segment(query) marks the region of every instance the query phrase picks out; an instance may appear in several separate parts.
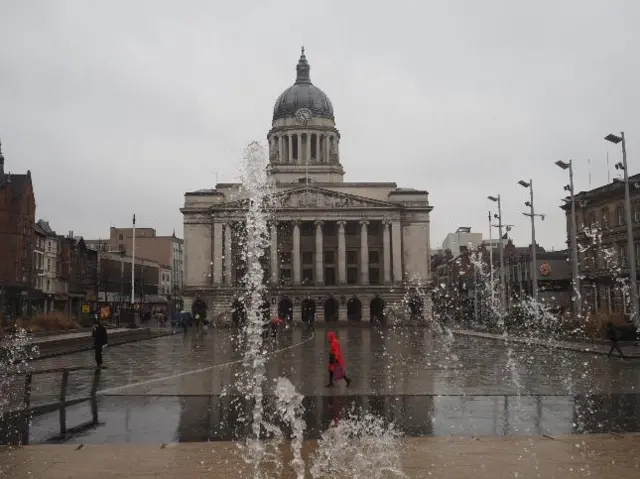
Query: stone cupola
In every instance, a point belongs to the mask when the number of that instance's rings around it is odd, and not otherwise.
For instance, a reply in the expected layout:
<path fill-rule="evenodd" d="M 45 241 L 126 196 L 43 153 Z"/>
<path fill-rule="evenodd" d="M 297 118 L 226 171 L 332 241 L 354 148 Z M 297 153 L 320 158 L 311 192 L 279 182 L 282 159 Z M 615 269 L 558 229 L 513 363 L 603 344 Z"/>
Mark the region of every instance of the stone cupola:
<path fill-rule="evenodd" d="M 340 134 L 335 125 L 333 106 L 328 96 L 311 82 L 310 67 L 303 47 L 296 69 L 296 81 L 278 97 L 274 106 L 272 128 L 267 135 L 270 153 L 270 174 L 278 183 L 319 182 L 343 182 L 344 170 L 340 162 L 339 147 Z"/>

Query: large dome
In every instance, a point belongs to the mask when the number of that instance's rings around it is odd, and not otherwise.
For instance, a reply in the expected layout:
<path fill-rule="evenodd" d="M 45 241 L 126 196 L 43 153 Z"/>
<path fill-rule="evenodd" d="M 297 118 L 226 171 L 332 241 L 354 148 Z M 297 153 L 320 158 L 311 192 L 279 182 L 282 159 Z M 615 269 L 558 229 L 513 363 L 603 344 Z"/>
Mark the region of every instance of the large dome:
<path fill-rule="evenodd" d="M 332 119 L 334 119 L 334 115 L 332 103 L 328 97 L 322 90 L 311 83 L 309 72 L 310 72 L 310 67 L 307 61 L 303 47 L 301 56 L 297 65 L 297 77 L 295 83 L 281 94 L 275 103 L 273 117 L 273 121 L 284 118 L 293 117 L 299 109 L 308 109 L 314 116 Z"/>

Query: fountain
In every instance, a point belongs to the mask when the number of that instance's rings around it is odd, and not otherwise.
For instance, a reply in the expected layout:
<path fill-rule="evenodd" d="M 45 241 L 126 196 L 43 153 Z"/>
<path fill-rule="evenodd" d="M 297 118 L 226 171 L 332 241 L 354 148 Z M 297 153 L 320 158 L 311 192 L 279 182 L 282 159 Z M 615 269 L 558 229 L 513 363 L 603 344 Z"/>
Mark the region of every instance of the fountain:
<path fill-rule="evenodd" d="M 26 383 L 26 374 L 30 369 L 30 361 L 38 356 L 38 347 L 32 344 L 30 334 L 23 328 L 13 328 L 8 336 L 0 341 L 0 423 L 3 423 L 14 430 L 0 430 L 4 436 L 0 443 L 14 443 L 16 438 L 22 443 L 21 432 L 24 428 L 22 422 L 31 420 L 29 413 L 23 414 L 21 410 L 25 402 L 25 396 L 30 388 L 30 384 Z M 8 420 L 11 415 L 15 416 L 14 420 Z"/>
<path fill-rule="evenodd" d="M 267 420 L 265 410 L 266 367 L 268 348 L 263 342 L 263 330 L 265 323 L 265 306 L 266 288 L 264 284 L 264 270 L 261 261 L 270 245 L 270 238 L 267 224 L 273 205 L 271 201 L 271 189 L 267 176 L 267 152 L 258 142 L 252 142 L 246 149 L 242 160 L 241 179 L 244 192 L 249 201 L 246 217 L 245 243 L 243 249 L 243 258 L 246 264 L 246 274 L 243 280 L 244 290 L 243 301 L 247 316 L 242 346 L 244 350 L 243 363 L 244 372 L 239 379 L 237 386 L 245 400 L 252 404 L 251 419 L 251 434 L 241 446 L 245 462 L 252 465 L 254 477 L 267 477 L 265 471 L 267 463 L 274 465 L 277 476 L 282 473 L 282 463 L 279 450 L 284 434 L 275 420 Z M 380 477 L 391 474 L 400 477 L 399 454 L 401 434 L 390 424 L 370 413 L 352 410 L 344 420 L 334 423 L 322 436 L 310 470 L 313 477 L 325 477 L 327 473 L 347 473 L 352 477 Z M 281 377 L 275 380 L 276 407 L 274 419 L 290 430 L 291 446 L 293 458 L 290 464 L 297 478 L 305 478 L 306 469 L 302 454 L 303 441 L 305 429 L 303 399 L 289 379 Z"/>

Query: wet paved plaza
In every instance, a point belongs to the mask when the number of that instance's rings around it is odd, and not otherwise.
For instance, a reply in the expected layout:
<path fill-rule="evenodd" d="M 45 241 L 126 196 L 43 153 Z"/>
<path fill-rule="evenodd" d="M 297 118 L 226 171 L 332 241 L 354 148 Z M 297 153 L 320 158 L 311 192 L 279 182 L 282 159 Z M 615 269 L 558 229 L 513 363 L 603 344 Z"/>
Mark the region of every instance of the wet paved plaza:
<path fill-rule="evenodd" d="M 408 436 L 560 434 L 579 432 L 634 432 L 640 429 L 640 361 L 611 358 L 601 355 L 520 344 L 509 344 L 485 338 L 440 334 L 420 327 L 379 331 L 362 327 L 342 327 L 337 330 L 353 384 L 327 388 L 325 329 L 319 328 L 315 335 L 299 329 L 282 332 L 275 342 L 270 342 L 267 366 L 266 403 L 269 412 L 276 377 L 286 376 L 305 397 L 307 437 L 316 438 L 333 419 L 358 411 L 368 411 L 395 423 Z M 243 367 L 234 330 L 213 330 L 203 337 L 179 334 L 105 349 L 105 368 L 100 377 L 97 406 L 99 423 L 77 434 L 58 437 L 58 412 L 34 416 L 30 430 L 30 443 L 67 441 L 89 443 L 227 440 L 243 436 L 243 428 L 237 426 L 242 411 L 251 407 L 239 397 L 234 384 Z M 56 402 L 61 374 L 34 375 L 32 405 Z M 91 351 L 34 361 L 34 370 L 94 365 Z M 93 375 L 92 370 L 71 373 L 68 397 L 87 397 Z M 67 407 L 67 422 L 72 426 L 91 419 L 89 402 Z"/>

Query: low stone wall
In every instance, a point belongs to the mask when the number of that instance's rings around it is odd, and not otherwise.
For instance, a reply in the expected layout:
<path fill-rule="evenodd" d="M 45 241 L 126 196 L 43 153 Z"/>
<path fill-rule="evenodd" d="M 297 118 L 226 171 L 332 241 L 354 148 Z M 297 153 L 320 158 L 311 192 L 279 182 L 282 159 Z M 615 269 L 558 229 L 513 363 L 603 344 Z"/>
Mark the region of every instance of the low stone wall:
<path fill-rule="evenodd" d="M 93 339 L 90 333 L 79 337 L 56 338 L 54 337 L 45 341 L 38 342 L 39 358 L 42 358 L 81 351 L 93 349 Z M 153 331 L 149 328 L 134 329 L 109 332 L 108 338 L 110 346 L 162 336 L 170 333 L 170 331 Z"/>

